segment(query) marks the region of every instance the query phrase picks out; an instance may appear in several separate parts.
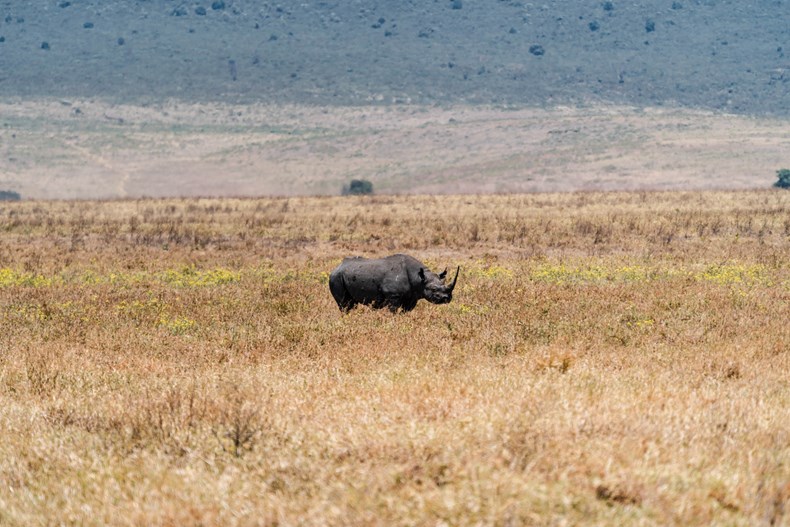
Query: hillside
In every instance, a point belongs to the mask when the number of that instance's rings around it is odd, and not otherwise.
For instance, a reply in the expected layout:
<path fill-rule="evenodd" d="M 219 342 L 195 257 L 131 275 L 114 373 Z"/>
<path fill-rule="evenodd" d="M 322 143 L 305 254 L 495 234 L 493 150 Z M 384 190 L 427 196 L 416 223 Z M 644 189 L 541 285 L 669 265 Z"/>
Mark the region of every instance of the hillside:
<path fill-rule="evenodd" d="M 541 105 L 611 103 L 649 107 L 667 105 L 722 110 L 732 113 L 790 115 L 790 60 L 787 56 L 789 1 L 652 0 L 636 4 L 624 1 L 535 3 L 510 0 L 399 1 L 359 0 L 341 2 L 165 1 L 64 1 L 28 2 L 8 0 L 0 2 L 0 97 L 77 97 L 143 103 L 173 98 L 201 102 L 340 105 L 377 103 L 452 104 L 476 103 Z"/>

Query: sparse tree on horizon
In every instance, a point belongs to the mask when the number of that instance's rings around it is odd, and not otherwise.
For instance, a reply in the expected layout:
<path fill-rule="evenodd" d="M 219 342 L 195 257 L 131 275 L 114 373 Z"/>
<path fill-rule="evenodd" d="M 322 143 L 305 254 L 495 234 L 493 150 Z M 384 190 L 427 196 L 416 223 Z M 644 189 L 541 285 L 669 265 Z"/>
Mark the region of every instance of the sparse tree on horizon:
<path fill-rule="evenodd" d="M 777 171 L 777 180 L 774 184 L 775 187 L 780 188 L 786 188 L 784 189 L 790 188 L 790 169 L 781 169 Z"/>

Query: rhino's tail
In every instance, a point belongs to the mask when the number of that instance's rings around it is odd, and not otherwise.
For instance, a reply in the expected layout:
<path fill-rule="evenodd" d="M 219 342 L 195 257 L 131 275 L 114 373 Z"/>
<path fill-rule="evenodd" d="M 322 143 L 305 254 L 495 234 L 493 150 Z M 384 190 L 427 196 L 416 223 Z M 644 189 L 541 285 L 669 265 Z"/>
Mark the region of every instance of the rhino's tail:
<path fill-rule="evenodd" d="M 329 286 L 331 293 L 338 305 L 339 309 L 343 312 L 347 312 L 356 306 L 356 304 L 347 289 L 341 273 L 337 272 L 330 273 L 329 282 Z"/>

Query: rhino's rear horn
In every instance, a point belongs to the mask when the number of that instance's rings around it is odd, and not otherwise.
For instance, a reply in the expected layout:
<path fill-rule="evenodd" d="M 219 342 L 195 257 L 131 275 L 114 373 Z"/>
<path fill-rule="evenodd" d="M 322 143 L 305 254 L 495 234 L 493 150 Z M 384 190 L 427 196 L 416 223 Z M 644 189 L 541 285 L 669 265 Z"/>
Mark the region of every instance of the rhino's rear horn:
<path fill-rule="evenodd" d="M 457 269 L 456 274 L 452 282 L 449 287 L 450 291 L 452 292 L 456 284 L 459 272 L 460 272 L 460 266 L 458 266 Z"/>

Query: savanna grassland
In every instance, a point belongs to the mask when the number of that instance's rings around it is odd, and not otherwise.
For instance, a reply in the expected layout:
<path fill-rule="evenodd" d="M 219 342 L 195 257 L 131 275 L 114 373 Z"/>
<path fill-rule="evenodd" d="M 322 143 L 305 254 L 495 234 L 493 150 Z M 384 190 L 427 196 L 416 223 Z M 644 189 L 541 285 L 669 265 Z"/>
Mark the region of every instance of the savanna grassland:
<path fill-rule="evenodd" d="M 0 525 L 580 525 L 788 525 L 790 519 L 790 193 L 777 191 L 542 194 L 482 196 L 155 200 L 22 202 L 0 206 Z M 327 274 L 345 255 L 383 256 L 395 252 L 410 252 L 435 269 L 462 265 L 453 303 L 438 307 L 421 302 L 412 313 L 394 315 L 362 307 L 342 317 L 328 291 Z"/>

